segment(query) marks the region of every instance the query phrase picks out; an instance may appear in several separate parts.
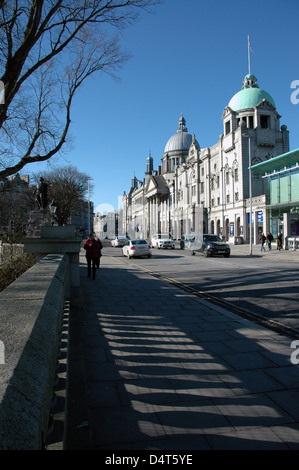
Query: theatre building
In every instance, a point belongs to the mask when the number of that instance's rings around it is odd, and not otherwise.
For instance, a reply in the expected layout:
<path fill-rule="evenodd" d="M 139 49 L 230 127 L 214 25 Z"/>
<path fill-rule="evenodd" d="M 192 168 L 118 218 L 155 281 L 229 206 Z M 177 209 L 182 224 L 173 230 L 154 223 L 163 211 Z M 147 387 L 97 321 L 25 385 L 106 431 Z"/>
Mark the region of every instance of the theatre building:
<path fill-rule="evenodd" d="M 222 116 L 223 132 L 213 147 L 202 148 L 195 132 L 189 132 L 184 115 L 180 116 L 176 132 L 167 140 L 161 160 L 161 164 L 155 170 L 151 154 L 147 159 L 145 175 L 141 181 L 134 177 L 129 191 L 124 193 L 121 214 L 120 230 L 132 237 L 142 237 L 150 239 L 151 235 L 159 232 L 170 233 L 174 239 L 180 239 L 182 234 L 199 233 L 215 233 L 232 243 L 248 243 L 250 219 L 253 225 L 253 242 L 258 243 L 258 234 L 270 228 L 270 213 L 267 209 L 269 179 L 259 172 L 248 171 L 250 167 L 273 159 L 289 152 L 289 133 L 286 126 L 279 123 L 281 119 L 272 96 L 260 88 L 254 75 L 249 74 L 244 77 L 242 89 L 235 94 L 224 108 Z M 250 205 L 252 209 L 252 217 L 250 218 Z"/>

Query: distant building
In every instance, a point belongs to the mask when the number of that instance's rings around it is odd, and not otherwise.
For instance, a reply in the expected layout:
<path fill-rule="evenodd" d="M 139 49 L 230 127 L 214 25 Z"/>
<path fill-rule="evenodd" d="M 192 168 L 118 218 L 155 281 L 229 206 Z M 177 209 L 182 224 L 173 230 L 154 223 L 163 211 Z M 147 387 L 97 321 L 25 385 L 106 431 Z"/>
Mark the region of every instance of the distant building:
<path fill-rule="evenodd" d="M 223 124 L 223 132 L 214 146 L 202 149 L 194 133 L 188 133 L 184 116 L 180 116 L 177 132 L 167 140 L 160 166 L 154 171 L 152 155 L 147 158 L 145 176 L 141 182 L 134 177 L 129 192 L 124 193 L 121 224 L 122 232 L 134 236 L 150 238 L 153 233 L 162 232 L 169 233 L 176 239 L 180 239 L 183 233 L 216 233 L 232 243 L 249 242 L 250 206 L 249 161 L 249 144 L 252 166 L 289 152 L 289 132 L 285 125 L 280 126 L 280 118 L 273 98 L 265 91 L 258 86 L 256 76 L 249 74 L 244 77 L 242 89 L 235 94 L 224 109 L 222 116 Z M 252 173 L 252 218 L 254 243 L 258 242 L 259 233 L 266 231 L 269 225 L 266 201 L 268 187 L 267 180 L 257 173 Z"/>
<path fill-rule="evenodd" d="M 8 234 L 12 235 L 17 233 L 20 235 L 26 233 L 31 213 L 35 207 L 34 188 L 30 183 L 29 175 L 21 175 L 17 173 L 14 175 L 0 180 L 0 238 L 4 234 Z"/>
<path fill-rule="evenodd" d="M 100 239 L 114 239 L 118 232 L 118 212 L 109 212 L 106 214 L 102 214 L 96 211 L 94 218 L 94 231 Z"/>

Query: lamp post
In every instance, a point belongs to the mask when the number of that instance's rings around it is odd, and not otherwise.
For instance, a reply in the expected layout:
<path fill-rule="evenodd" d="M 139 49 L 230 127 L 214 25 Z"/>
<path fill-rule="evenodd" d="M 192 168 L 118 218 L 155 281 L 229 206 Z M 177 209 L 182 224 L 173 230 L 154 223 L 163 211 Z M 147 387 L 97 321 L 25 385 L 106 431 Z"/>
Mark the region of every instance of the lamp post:
<path fill-rule="evenodd" d="M 248 138 L 249 149 L 249 192 L 250 206 L 249 225 L 250 249 L 250 256 L 252 256 L 252 184 L 251 165 L 251 137 L 247 134 L 241 134 L 245 137 Z"/>
<path fill-rule="evenodd" d="M 90 233 L 90 188 L 89 184 L 90 180 L 94 179 L 92 178 L 88 178 L 88 236 Z"/>

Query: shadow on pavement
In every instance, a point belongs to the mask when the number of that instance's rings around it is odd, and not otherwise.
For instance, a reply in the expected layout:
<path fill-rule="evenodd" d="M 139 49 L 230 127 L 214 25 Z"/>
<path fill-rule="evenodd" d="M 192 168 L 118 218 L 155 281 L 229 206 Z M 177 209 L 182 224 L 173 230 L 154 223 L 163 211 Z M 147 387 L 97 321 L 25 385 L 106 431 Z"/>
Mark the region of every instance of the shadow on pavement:
<path fill-rule="evenodd" d="M 70 321 L 70 339 L 68 417 L 66 449 L 131 450 L 279 449 L 299 448 L 299 407 L 290 405 L 299 401 L 299 376 L 290 361 L 290 342 L 276 334 L 231 315 L 225 315 L 199 301 L 193 296 L 178 289 L 114 258 L 103 256 L 95 282 L 87 278 L 83 257 L 81 267 L 81 280 L 85 303 L 81 309 L 72 309 Z"/>

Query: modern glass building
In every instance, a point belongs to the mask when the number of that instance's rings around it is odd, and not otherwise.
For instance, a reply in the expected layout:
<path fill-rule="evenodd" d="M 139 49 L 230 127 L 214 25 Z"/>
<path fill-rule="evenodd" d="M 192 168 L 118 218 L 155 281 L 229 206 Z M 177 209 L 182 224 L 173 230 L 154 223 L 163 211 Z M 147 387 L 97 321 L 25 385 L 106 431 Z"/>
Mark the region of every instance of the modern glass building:
<path fill-rule="evenodd" d="M 269 229 L 275 238 L 278 232 L 282 232 L 287 248 L 289 238 L 299 237 L 299 148 L 258 164 L 252 166 L 252 171 L 268 179 L 268 189 L 266 210 L 268 214 Z"/>

